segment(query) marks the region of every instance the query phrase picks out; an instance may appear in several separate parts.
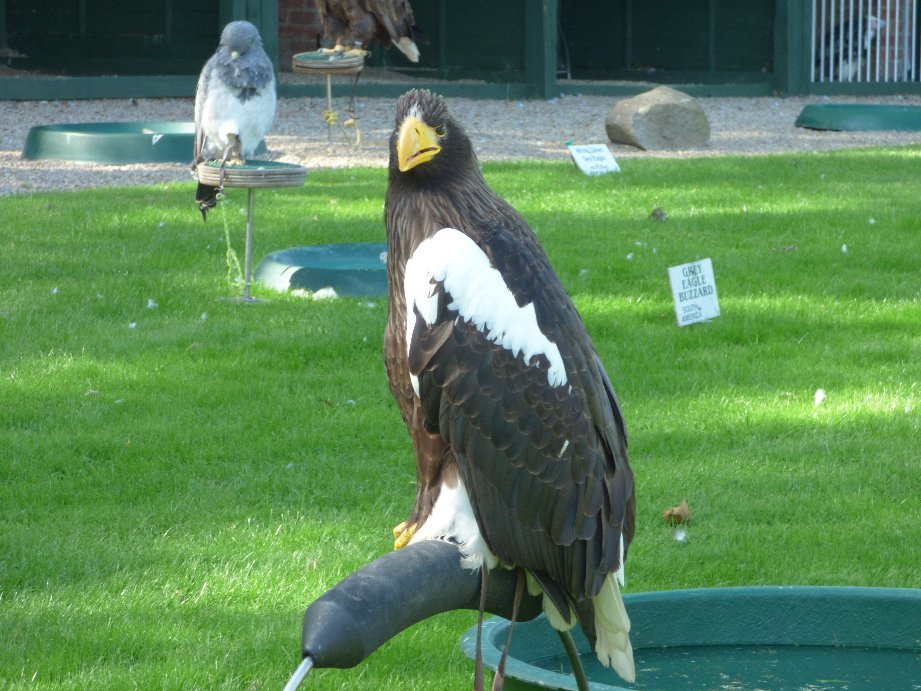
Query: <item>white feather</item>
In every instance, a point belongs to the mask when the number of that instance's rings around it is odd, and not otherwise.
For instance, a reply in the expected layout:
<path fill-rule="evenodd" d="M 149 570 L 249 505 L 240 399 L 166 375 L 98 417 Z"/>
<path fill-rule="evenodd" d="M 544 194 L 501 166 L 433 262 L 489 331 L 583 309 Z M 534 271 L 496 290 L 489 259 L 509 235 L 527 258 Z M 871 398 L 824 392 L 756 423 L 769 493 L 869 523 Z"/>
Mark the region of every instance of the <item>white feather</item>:
<path fill-rule="evenodd" d="M 404 279 L 404 291 L 407 309 L 406 340 L 409 349 L 416 318 L 414 308 L 428 324 L 432 324 L 436 318 L 437 299 L 432 292 L 432 282 L 443 282 L 445 289 L 454 299 L 448 307 L 485 334 L 486 338 L 522 358 L 529 366 L 534 357 L 542 355 L 549 361 L 548 384 L 555 387 L 567 384 L 567 376 L 559 349 L 539 328 L 533 303 L 520 307 L 499 271 L 492 267 L 486 254 L 465 234 L 453 228 L 444 228 L 420 244 L 407 262 Z"/>
<path fill-rule="evenodd" d="M 617 579 L 614 574 L 608 574 L 600 592 L 593 600 L 595 614 L 596 640 L 595 650 L 599 660 L 605 666 L 611 667 L 626 681 L 631 682 L 635 681 L 635 668 L 632 647 L 629 637 L 630 623 L 623 601 Z"/>
<path fill-rule="evenodd" d="M 409 37 L 401 37 L 395 44 L 398 49 L 412 62 L 416 63 L 419 59 L 420 53 L 416 44 Z"/>
<path fill-rule="evenodd" d="M 432 539 L 447 540 L 457 543 L 462 554 L 461 563 L 464 568 L 477 569 L 485 564 L 489 570 L 498 565 L 498 560 L 488 547 L 479 530 L 465 485 L 459 477 L 456 485 L 452 486 L 447 483 L 443 483 L 430 515 L 410 540 L 410 544 Z"/>

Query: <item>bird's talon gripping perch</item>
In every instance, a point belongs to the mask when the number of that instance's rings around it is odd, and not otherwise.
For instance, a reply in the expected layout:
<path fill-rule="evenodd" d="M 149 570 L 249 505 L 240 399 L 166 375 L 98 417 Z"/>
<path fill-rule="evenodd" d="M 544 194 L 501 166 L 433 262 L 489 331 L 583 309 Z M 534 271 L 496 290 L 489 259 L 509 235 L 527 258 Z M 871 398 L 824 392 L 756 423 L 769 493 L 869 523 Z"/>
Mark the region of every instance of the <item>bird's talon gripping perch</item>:
<path fill-rule="evenodd" d="M 394 542 L 394 550 L 407 546 L 415 534 L 418 526 L 414 523 L 410 525 L 405 521 L 393 528 Z"/>

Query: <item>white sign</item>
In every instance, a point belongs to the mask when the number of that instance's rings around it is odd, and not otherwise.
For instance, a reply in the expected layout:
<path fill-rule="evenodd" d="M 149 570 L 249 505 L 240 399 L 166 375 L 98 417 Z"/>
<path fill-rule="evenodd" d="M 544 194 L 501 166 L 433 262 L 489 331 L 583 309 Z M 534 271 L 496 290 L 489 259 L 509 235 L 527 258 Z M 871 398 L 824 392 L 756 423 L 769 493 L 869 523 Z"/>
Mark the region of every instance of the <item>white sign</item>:
<path fill-rule="evenodd" d="M 606 144 L 578 145 L 566 144 L 577 167 L 586 175 L 598 175 L 613 172 L 620 172 L 620 168 Z"/>
<path fill-rule="evenodd" d="M 678 325 L 683 326 L 712 319 L 720 314 L 711 259 L 707 258 L 698 261 L 668 268 Z"/>

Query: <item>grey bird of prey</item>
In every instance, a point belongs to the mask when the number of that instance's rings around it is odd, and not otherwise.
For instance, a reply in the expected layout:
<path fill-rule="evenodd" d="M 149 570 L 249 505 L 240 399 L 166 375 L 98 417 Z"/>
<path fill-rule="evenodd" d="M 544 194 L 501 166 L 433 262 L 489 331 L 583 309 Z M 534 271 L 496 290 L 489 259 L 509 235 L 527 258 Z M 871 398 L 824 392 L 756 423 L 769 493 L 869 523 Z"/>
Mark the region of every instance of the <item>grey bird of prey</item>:
<path fill-rule="evenodd" d="M 252 155 L 273 123 L 276 103 L 276 84 L 273 66 L 263 47 L 258 29 L 248 21 L 235 21 L 226 25 L 222 32 L 218 49 L 203 67 L 196 89 L 194 154 L 193 171 L 204 161 L 222 160 L 222 178 L 225 163 L 241 164 Z M 220 188 L 199 183 L 195 198 L 204 220 L 209 209 L 215 206 Z"/>

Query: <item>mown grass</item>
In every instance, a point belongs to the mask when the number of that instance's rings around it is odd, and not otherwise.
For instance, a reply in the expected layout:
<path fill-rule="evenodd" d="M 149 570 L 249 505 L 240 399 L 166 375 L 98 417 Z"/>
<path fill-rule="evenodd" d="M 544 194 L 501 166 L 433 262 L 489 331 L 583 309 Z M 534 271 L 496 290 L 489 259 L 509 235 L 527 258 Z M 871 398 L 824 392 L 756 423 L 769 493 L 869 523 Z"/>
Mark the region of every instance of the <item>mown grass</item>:
<path fill-rule="evenodd" d="M 414 482 L 408 440 L 388 391 L 380 355 L 384 299 L 313 301 L 256 289 L 269 302 L 246 306 L 221 299 L 239 291 L 228 284 L 222 213 L 201 224 L 189 184 L 0 198 L 0 564 L 0 685 L 6 688 L 78 689 L 93 688 L 235 689 L 280 688 L 298 661 L 301 616 L 306 605 L 350 572 L 391 548 L 390 528 L 410 509 Z M 627 162 L 621 175 L 589 179 L 564 164 L 490 164 L 486 178 L 530 220 L 583 316 L 618 390 L 628 425 L 639 499 L 638 534 L 628 562 L 629 591 L 756 584 L 813 584 L 921 587 L 918 498 L 921 494 L 921 301 L 918 168 L 921 150 L 911 148 L 812 155 Z M 384 170 L 313 171 L 303 189 L 258 191 L 256 214 L 256 257 L 278 248 L 328 242 L 383 241 Z M 455 612 L 432 619 L 393 640 L 356 670 L 315 670 L 311 688 L 466 688 L 473 670 L 456 645 L 475 615 Z M 676 327 L 666 267 L 704 257 L 713 260 L 723 316 L 704 326 Z M 675 541 L 659 514 L 685 498 L 695 514 L 684 541 Z M 236 191 L 223 212 L 235 243 L 242 238 L 244 194 Z M 663 224 L 648 217 L 656 205 L 669 215 Z M 812 404 L 818 387 L 828 392 L 823 405 Z"/>

